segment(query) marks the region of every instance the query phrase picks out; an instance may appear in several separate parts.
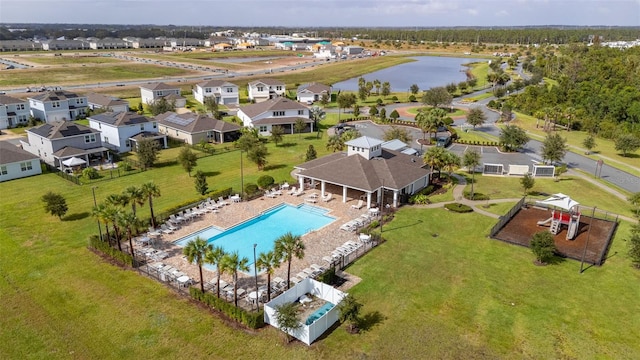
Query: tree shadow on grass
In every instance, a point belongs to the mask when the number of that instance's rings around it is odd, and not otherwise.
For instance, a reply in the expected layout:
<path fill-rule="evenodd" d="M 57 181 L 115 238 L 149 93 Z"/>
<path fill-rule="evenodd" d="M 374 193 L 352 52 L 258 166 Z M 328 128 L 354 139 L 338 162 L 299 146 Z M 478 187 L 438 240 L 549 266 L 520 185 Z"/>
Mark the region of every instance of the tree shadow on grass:
<path fill-rule="evenodd" d="M 385 231 L 390 231 L 399 229 L 404 228 L 415 226 L 420 224 L 424 221 L 420 220 L 416 220 L 414 223 L 408 224 L 402 226 L 392 227 L 391 228 L 387 227 L 384 228 Z"/>
<path fill-rule="evenodd" d="M 376 325 L 383 322 L 387 318 L 383 314 L 378 311 L 374 311 L 365 314 L 359 318 L 358 323 L 358 327 L 362 333 L 370 330 Z"/>
<path fill-rule="evenodd" d="M 272 164 L 274 165 L 269 165 L 265 166 L 263 170 L 266 171 L 274 170 L 284 168 L 287 166 L 283 164 Z"/>
<path fill-rule="evenodd" d="M 220 172 L 218 171 L 205 171 L 207 172 L 202 172 L 204 176 L 208 177 L 212 177 L 220 174 Z"/>
<path fill-rule="evenodd" d="M 297 146 L 297 143 L 293 142 L 288 142 L 284 143 L 281 143 L 277 145 L 277 148 L 285 148 Z"/>
<path fill-rule="evenodd" d="M 77 213 L 68 215 L 63 218 L 62 220 L 65 221 L 74 221 L 83 219 L 88 217 L 90 213 L 86 212 L 80 212 L 82 213 Z"/>
<path fill-rule="evenodd" d="M 633 153 L 627 153 L 626 156 L 622 154 L 618 153 L 620 154 L 617 154 L 625 158 L 630 158 L 635 159 L 640 158 L 640 155 Z"/>
<path fill-rule="evenodd" d="M 566 257 L 556 255 L 554 256 L 546 262 L 546 264 L 551 265 L 558 265 L 562 263 L 566 262 Z"/>

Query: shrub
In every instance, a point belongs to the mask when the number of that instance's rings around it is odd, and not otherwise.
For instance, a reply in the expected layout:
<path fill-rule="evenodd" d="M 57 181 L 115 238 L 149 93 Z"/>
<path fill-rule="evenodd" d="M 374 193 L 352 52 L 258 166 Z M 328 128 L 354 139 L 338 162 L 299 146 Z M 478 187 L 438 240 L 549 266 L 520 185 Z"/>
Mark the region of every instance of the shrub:
<path fill-rule="evenodd" d="M 410 95 L 409 97 L 409 101 L 412 102 L 416 102 L 416 98 L 415 95 Z"/>
<path fill-rule="evenodd" d="M 246 184 L 244 190 L 247 195 L 251 195 L 256 193 L 259 191 L 259 187 L 255 184 L 251 183 L 247 183 L 249 184 Z"/>
<path fill-rule="evenodd" d="M 132 170 L 133 167 L 131 163 L 128 159 L 126 159 L 118 163 L 118 168 L 122 170 L 127 172 Z"/>
<path fill-rule="evenodd" d="M 100 177 L 99 173 L 98 172 L 95 168 L 91 167 L 86 167 L 88 168 L 83 169 L 82 174 L 86 179 L 96 179 Z"/>
<path fill-rule="evenodd" d="M 412 196 L 411 196 L 409 200 L 409 203 L 419 205 L 423 205 L 430 204 L 431 202 L 428 198 L 428 196 L 424 194 L 417 194 Z"/>
<path fill-rule="evenodd" d="M 262 310 L 255 312 L 248 312 L 241 308 L 229 303 L 222 299 L 218 298 L 213 293 L 204 293 L 199 289 L 191 286 L 190 291 L 191 297 L 196 300 L 205 304 L 210 307 L 215 309 L 223 313 L 232 319 L 247 326 L 248 327 L 254 329 L 260 328 L 264 326 L 264 311 Z"/>
<path fill-rule="evenodd" d="M 459 203 L 448 203 L 450 204 L 445 204 L 445 208 L 451 211 L 459 213 L 466 213 L 471 212 L 474 210 L 472 208 L 466 205 Z"/>
<path fill-rule="evenodd" d="M 334 285 L 336 275 L 335 274 L 335 270 L 334 268 L 330 268 L 324 272 L 317 277 L 317 281 L 330 285 Z"/>
<path fill-rule="evenodd" d="M 264 175 L 260 177 L 259 177 L 257 181 L 257 184 L 260 188 L 265 189 L 270 188 L 275 182 L 274 178 L 272 176 L 268 175 Z"/>
<path fill-rule="evenodd" d="M 110 246 L 108 242 L 103 241 L 99 239 L 98 235 L 92 235 L 89 239 L 89 247 L 106 255 L 110 257 L 119 263 L 124 265 L 133 266 L 133 257 L 129 254 L 120 251 Z"/>
<path fill-rule="evenodd" d="M 470 192 L 466 191 L 464 193 L 464 198 L 470 200 L 489 200 L 490 198 L 489 196 L 481 193 L 475 192 L 474 191 L 473 197 L 472 197 Z"/>

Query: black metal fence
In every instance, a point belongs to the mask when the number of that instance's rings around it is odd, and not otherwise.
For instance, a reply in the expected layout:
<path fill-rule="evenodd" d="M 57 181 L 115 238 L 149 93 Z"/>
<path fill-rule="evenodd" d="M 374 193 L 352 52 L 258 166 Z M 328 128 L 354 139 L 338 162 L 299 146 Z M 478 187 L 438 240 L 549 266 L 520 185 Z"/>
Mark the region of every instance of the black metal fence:
<path fill-rule="evenodd" d="M 493 226 L 490 232 L 490 237 L 494 237 L 515 215 L 523 206 L 525 204 L 526 198 L 523 197 L 520 201 L 513 206 L 506 214 L 500 217 L 498 222 Z"/>

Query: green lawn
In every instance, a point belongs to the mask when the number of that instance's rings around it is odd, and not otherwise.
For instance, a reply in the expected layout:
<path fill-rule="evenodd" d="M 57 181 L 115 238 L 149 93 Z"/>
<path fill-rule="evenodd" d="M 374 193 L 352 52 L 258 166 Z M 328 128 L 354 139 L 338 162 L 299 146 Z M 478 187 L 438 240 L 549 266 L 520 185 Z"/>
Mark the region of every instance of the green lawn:
<path fill-rule="evenodd" d="M 604 354 L 614 358 L 635 358 L 640 356 L 639 334 L 640 314 L 636 310 L 640 290 L 627 284 L 638 283 L 640 273 L 630 268 L 623 241 L 615 240 L 610 254 L 616 254 L 601 268 L 593 268 L 579 276 L 577 262 L 567 261 L 548 267 L 534 267 L 529 250 L 485 238 L 495 220 L 476 214 L 455 214 L 439 209 L 402 208 L 383 231 L 389 240 L 347 270 L 364 280 L 349 291 L 365 304 L 363 311 L 370 328 L 355 337 L 338 328 L 310 348 L 297 344 L 282 346 L 280 333 L 268 327 L 253 333 L 235 329 L 207 311 L 178 296 L 160 284 L 114 266 L 86 250 L 87 236 L 96 232 L 96 221 L 89 215 L 93 204 L 91 186 L 76 186 L 52 174 L 0 183 L 3 195 L 0 211 L 4 214 L 0 228 L 0 335 L 0 358 L 189 358 L 199 357 L 238 358 L 261 356 L 298 359 L 407 358 L 486 358 L 553 358 L 557 357 L 596 358 Z M 163 192 L 154 202 L 157 213 L 196 196 L 192 180 L 179 166 L 163 166 L 110 181 L 99 181 L 95 190 L 98 201 L 129 186 L 153 180 Z M 289 135 L 277 149 L 270 143 L 269 171 L 259 173 L 254 165 L 245 160 L 245 184 L 268 172 L 279 181 L 290 180 L 291 165 L 300 163 L 308 144 L 313 144 L 321 157 L 326 151 L 323 140 L 310 135 Z M 239 151 L 199 159 L 197 168 L 206 172 L 211 190 L 239 185 Z M 45 214 L 39 199 L 50 188 L 66 197 L 70 210 L 64 222 Z M 595 197 L 583 184 L 573 183 L 573 187 L 557 189 L 576 196 Z M 499 179 L 477 177 L 479 192 L 492 185 L 505 190 L 508 184 L 495 182 Z M 161 160 L 168 160 L 177 155 L 177 149 L 162 151 Z M 625 237 L 629 229 L 625 223 L 617 233 L 617 240 Z M 492 196 L 515 196 L 516 187 Z M 148 205 L 140 209 L 140 216 L 148 216 Z M 538 181 L 534 191 L 545 187 Z"/>
<path fill-rule="evenodd" d="M 41 69 L 20 69 L 13 72 L 0 72 L 0 86 L 29 86 L 45 84 L 71 84 L 105 82 L 123 80 L 148 79 L 169 76 L 182 76 L 196 73 L 182 69 L 143 64 L 110 64 L 108 65 L 65 68 L 65 67 Z"/>
<path fill-rule="evenodd" d="M 63 65 L 96 64 L 110 64 L 120 62 L 126 62 L 126 60 L 119 59 L 110 57 L 100 56 L 74 56 L 67 55 L 63 56 L 23 56 L 19 59 L 43 65 Z"/>
<path fill-rule="evenodd" d="M 486 133 L 480 131 L 476 131 L 471 128 L 467 130 L 469 131 L 464 131 L 457 129 L 458 138 L 462 140 L 469 141 L 478 141 L 483 142 L 492 141 L 496 141 L 500 140 L 496 137 Z"/>

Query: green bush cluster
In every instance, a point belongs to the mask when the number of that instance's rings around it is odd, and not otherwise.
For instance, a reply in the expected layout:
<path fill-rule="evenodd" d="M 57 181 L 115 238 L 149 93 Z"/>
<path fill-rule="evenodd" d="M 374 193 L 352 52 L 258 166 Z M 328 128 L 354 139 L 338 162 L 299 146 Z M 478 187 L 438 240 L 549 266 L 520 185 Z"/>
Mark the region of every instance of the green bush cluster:
<path fill-rule="evenodd" d="M 448 125 L 447 128 L 450 134 L 452 140 L 455 141 L 459 138 L 457 131 L 450 125 Z"/>
<path fill-rule="evenodd" d="M 445 208 L 451 211 L 459 213 L 466 213 L 471 212 L 474 210 L 472 208 L 466 205 L 459 203 L 448 203 L 450 204 L 445 204 Z"/>
<path fill-rule="evenodd" d="M 475 192 L 474 193 L 472 197 L 471 194 L 469 191 L 465 191 L 464 194 L 464 198 L 468 199 L 469 200 L 489 200 L 490 198 L 489 196 L 481 193 Z"/>
<path fill-rule="evenodd" d="M 318 276 L 317 276 L 316 280 L 326 284 L 331 285 L 334 283 L 336 275 L 335 273 L 335 269 L 331 267 L 327 270 Z"/>
<path fill-rule="evenodd" d="M 269 175 L 261 175 L 257 180 L 257 185 L 262 189 L 266 189 L 271 188 L 275 181 L 273 177 Z"/>
<path fill-rule="evenodd" d="M 244 190 L 247 195 L 252 195 L 258 192 L 259 190 L 259 186 L 253 183 L 248 183 L 247 185 L 246 183 Z"/>
<path fill-rule="evenodd" d="M 97 170 L 93 167 L 86 167 L 82 172 L 83 177 L 84 177 L 87 179 L 93 180 L 94 179 L 98 179 L 100 176 Z"/>
<path fill-rule="evenodd" d="M 197 288 L 191 287 L 190 292 L 191 297 L 196 300 L 205 304 L 210 307 L 215 309 L 223 313 L 232 319 L 243 324 L 248 327 L 253 329 L 257 329 L 264 326 L 264 311 L 262 310 L 255 312 L 248 312 L 243 309 L 225 301 L 217 297 L 213 294 L 204 292 Z"/>
<path fill-rule="evenodd" d="M 412 196 L 411 196 L 409 200 L 409 203 L 419 205 L 426 205 L 431 203 L 427 195 L 423 194 L 416 194 Z"/>
<path fill-rule="evenodd" d="M 89 247 L 102 253 L 112 258 L 118 262 L 124 265 L 133 266 L 133 257 L 129 254 L 120 251 L 110 246 L 108 242 L 103 241 L 99 239 L 98 235 L 92 235 L 89 239 Z"/>
<path fill-rule="evenodd" d="M 488 146 L 493 146 L 500 147 L 503 145 L 498 142 L 492 141 L 468 141 L 463 139 L 460 139 L 456 140 L 456 143 L 469 145 Z"/>

